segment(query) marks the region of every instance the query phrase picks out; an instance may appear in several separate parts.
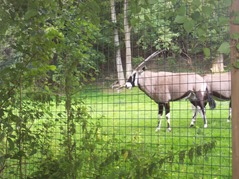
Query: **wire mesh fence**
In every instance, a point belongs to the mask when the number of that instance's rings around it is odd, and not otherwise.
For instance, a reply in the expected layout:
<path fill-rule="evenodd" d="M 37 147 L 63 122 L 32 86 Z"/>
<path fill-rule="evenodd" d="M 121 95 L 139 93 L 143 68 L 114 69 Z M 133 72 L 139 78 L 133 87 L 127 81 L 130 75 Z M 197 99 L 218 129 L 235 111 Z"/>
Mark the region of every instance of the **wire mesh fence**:
<path fill-rule="evenodd" d="M 1 70 L 0 131 L 0 178 L 178 178 L 232 178 L 231 85 L 229 31 L 229 8 L 231 4 L 230 0 L 206 1 L 163 0 L 141 1 L 56 1 L 41 1 L 34 2 L 4 2 L 0 12 L 2 16 L 1 23 L 5 22 L 5 28 L 1 30 L 0 66 Z M 151 55 L 159 51 L 157 55 Z"/>

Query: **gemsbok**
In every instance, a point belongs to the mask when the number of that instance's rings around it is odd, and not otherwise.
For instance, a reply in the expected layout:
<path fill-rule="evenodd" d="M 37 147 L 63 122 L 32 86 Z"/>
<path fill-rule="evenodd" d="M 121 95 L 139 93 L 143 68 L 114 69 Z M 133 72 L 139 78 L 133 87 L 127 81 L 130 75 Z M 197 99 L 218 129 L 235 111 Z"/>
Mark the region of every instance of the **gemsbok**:
<path fill-rule="evenodd" d="M 215 100 L 224 101 L 222 100 L 229 101 L 229 113 L 228 117 L 227 122 L 230 122 L 231 116 L 231 78 L 231 72 L 224 72 L 226 73 L 221 73 L 207 74 L 203 76 L 204 80 L 206 81 L 210 95 L 212 95 Z"/>
<path fill-rule="evenodd" d="M 129 89 L 136 86 L 148 96 L 158 104 L 158 115 L 159 119 L 156 131 L 159 131 L 161 127 L 161 120 L 163 113 L 165 107 L 165 114 L 167 121 L 167 127 L 168 131 L 171 131 L 170 120 L 170 108 L 169 101 L 176 101 L 182 99 L 189 99 L 192 104 L 197 108 L 198 107 L 201 109 L 204 122 L 204 128 L 207 128 L 208 125 L 205 113 L 205 106 L 208 101 L 211 109 L 215 108 L 215 102 L 209 94 L 207 89 L 207 85 L 203 78 L 199 75 L 194 73 L 183 73 L 161 72 L 157 72 L 149 71 L 145 70 L 145 66 L 146 62 L 161 53 L 163 51 L 157 51 L 151 55 L 146 59 L 133 71 L 131 75 L 126 82 L 125 87 Z M 190 126 L 191 127 L 195 125 L 196 117 L 196 110 L 193 115 L 192 120 Z"/>

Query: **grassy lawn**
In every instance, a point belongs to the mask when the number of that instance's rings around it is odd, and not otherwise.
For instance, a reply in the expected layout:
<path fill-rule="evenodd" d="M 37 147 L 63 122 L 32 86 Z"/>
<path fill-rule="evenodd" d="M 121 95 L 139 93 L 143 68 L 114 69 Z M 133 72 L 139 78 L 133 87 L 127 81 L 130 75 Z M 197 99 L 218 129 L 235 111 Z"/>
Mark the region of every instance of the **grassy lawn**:
<path fill-rule="evenodd" d="M 190 102 L 184 100 L 171 103 L 171 132 L 167 132 L 167 124 L 164 115 L 162 120 L 161 131 L 155 132 L 158 120 L 157 104 L 142 92 L 136 88 L 129 90 L 123 89 L 120 93 L 114 92 L 108 88 L 100 88 L 96 86 L 89 86 L 77 95 L 77 99 L 82 99 L 89 110 L 90 114 L 93 118 L 89 119 L 93 124 L 98 123 L 101 127 L 97 130 L 97 135 L 91 135 L 92 139 L 85 143 L 81 142 L 85 135 L 79 122 L 76 122 L 76 132 L 75 136 L 76 146 L 76 155 L 79 161 L 83 161 L 86 170 L 78 169 L 79 173 L 86 178 L 91 178 L 98 169 L 97 167 L 106 162 L 103 172 L 107 175 L 100 178 L 124 178 L 118 176 L 127 176 L 130 178 L 142 178 L 135 175 L 138 169 L 143 171 L 146 166 L 147 177 L 154 178 L 187 178 L 192 179 L 199 178 L 231 178 L 232 172 L 231 160 L 232 155 L 231 134 L 231 123 L 227 123 L 228 111 L 228 102 L 217 102 L 217 106 L 215 110 L 206 109 L 208 124 L 208 128 L 203 129 L 203 120 L 199 114 L 194 128 L 189 127 L 191 121 L 192 113 Z M 64 101 L 61 104 L 57 106 L 53 104 L 48 109 L 54 114 L 36 122 L 35 120 L 33 129 L 41 129 L 43 125 L 49 125 L 49 147 L 45 146 L 53 152 L 56 158 L 63 152 L 60 144 L 63 140 L 63 136 L 62 131 L 66 129 Z M 38 153 L 26 160 L 33 164 L 25 165 L 27 174 L 37 170 L 35 164 L 40 161 L 45 157 Z M 86 148 L 93 146 L 93 151 L 87 150 L 82 151 L 82 144 L 87 144 Z M 120 152 L 120 159 L 110 157 L 115 151 Z M 11 160 L 8 166 L 18 166 L 17 161 Z M 6 170 L 10 177 L 12 171 L 18 171 L 13 167 Z M 152 175 L 148 175 L 150 168 L 154 168 Z M 95 167 L 89 167 L 96 162 Z M 130 171 L 135 172 L 130 177 Z M 55 168 L 54 164 L 48 166 Z M 52 121 L 52 123 L 44 123 L 48 121 Z M 104 140 L 97 140 L 98 137 Z M 59 117 L 59 113 L 64 114 Z M 7 173 L 5 176 L 9 178 Z M 93 173 L 88 175 L 88 172 Z M 94 130 L 91 134 L 95 133 Z"/>
<path fill-rule="evenodd" d="M 134 149 L 134 145 L 137 145 L 137 150 L 146 151 L 153 154 L 157 153 L 162 156 L 166 155 L 170 152 L 176 153 L 179 151 L 189 151 L 192 147 L 201 145 L 215 141 L 217 146 L 205 155 L 199 156 L 195 156 L 191 162 L 187 156 L 182 164 L 177 158 L 170 164 L 165 164 L 161 169 L 170 173 L 169 178 L 230 178 L 231 174 L 231 123 L 227 123 L 228 111 L 228 102 L 217 102 L 217 108 L 212 111 L 207 107 L 208 128 L 203 129 L 203 121 L 200 115 L 198 115 L 196 126 L 192 128 L 189 127 L 191 121 L 192 113 L 190 102 L 184 100 L 171 103 L 171 132 L 167 132 L 167 126 L 165 118 L 163 116 L 161 130 L 155 133 L 157 122 L 157 104 L 139 90 L 135 88 L 131 90 L 123 90 L 119 93 L 113 91 L 109 89 L 98 89 L 95 87 L 89 87 L 79 95 L 85 99 L 85 104 L 89 106 L 93 120 L 100 119 L 101 130 L 99 132 L 106 137 L 113 136 L 119 140 L 115 145 L 119 148 L 124 148 L 126 147 Z"/>

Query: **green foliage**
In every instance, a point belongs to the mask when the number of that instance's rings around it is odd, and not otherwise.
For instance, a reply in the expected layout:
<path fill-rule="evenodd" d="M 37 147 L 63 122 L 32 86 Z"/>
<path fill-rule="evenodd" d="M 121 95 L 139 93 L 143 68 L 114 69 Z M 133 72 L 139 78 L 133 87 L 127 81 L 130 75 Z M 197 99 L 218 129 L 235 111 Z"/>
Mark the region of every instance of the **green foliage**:
<path fill-rule="evenodd" d="M 5 102 L 2 106 L 2 112 L 0 125 L 1 129 L 0 135 L 2 136 L 0 140 L 1 145 L 0 147 L 1 163 L 4 170 L 11 167 L 7 161 L 11 161 L 13 160 L 18 161 L 20 166 L 23 165 L 22 160 L 29 159 L 42 150 L 47 146 L 48 146 L 46 142 L 42 142 L 42 138 L 48 140 L 50 139 L 48 135 L 50 125 L 48 125 L 51 121 L 52 114 L 49 109 L 45 104 L 38 101 L 33 101 L 29 100 L 21 101 L 21 98 L 12 95 L 11 103 Z M 37 129 L 34 127 L 34 123 L 39 121 L 44 117 L 50 120 L 42 123 L 42 127 Z M 12 174 L 16 176 L 18 172 L 14 171 Z M 20 177 L 23 177 L 22 173 L 20 172 Z"/>
<path fill-rule="evenodd" d="M 137 57 L 139 58 L 133 58 L 132 61 L 132 65 L 133 67 L 137 67 L 144 59 L 141 57 Z"/>
<path fill-rule="evenodd" d="M 188 150 L 172 151 L 172 150 L 167 152 L 169 153 L 164 156 L 162 156 L 156 153 L 150 154 L 145 151 L 141 153 L 141 152 L 137 149 L 143 147 L 137 144 L 133 150 L 125 149 L 121 150 L 121 154 L 127 164 L 128 162 L 130 171 L 128 171 L 127 175 L 126 175 L 122 177 L 136 178 L 140 178 L 157 177 L 164 178 L 169 176 L 169 173 L 168 173 L 163 170 L 162 171 L 163 166 L 171 165 L 174 163 L 178 163 L 182 165 L 186 163 L 186 159 L 188 158 L 191 163 L 198 157 L 202 157 L 206 158 L 209 152 L 211 152 L 216 146 L 216 141 L 213 141 L 199 145 L 196 145 L 192 147 Z"/>
<path fill-rule="evenodd" d="M 75 135 L 76 126 L 72 104 L 72 97 L 86 81 L 94 80 L 97 72 L 97 67 L 95 61 L 91 60 L 91 54 L 95 55 L 92 59 L 98 58 L 92 46 L 99 31 L 95 24 L 92 23 L 89 18 L 79 13 L 81 6 L 88 7 L 85 3 L 70 1 L 45 1 L 47 0 L 33 1 L 28 1 L 3 1 L 0 12 L 1 15 L 8 16 L 4 19 L 0 19 L 1 24 L 6 22 L 5 28 L 1 29 L 1 33 L 5 35 L 1 42 L 5 44 L 10 50 L 9 55 L 1 56 L 3 63 L 0 73 L 1 75 L 0 105 L 1 109 L 0 114 L 1 141 L 0 152 L 1 161 L 0 164 L 1 170 L 11 167 L 7 161 L 15 161 L 19 168 L 11 173 L 17 177 L 24 178 L 24 165 L 23 161 L 27 160 L 40 153 L 45 157 L 50 160 L 47 165 L 55 163 L 55 159 L 51 157 L 51 136 L 46 132 L 50 132 L 53 114 L 50 108 L 55 95 L 59 99 L 59 93 L 66 98 L 61 99 L 65 102 L 65 120 L 63 124 L 66 125 L 66 129 L 62 130 L 63 137 L 60 144 L 63 150 L 61 159 L 66 162 L 60 165 L 68 178 L 75 178 L 76 168 L 70 166 L 75 165 L 73 152 L 76 150 L 73 147 L 75 143 L 73 139 Z M 32 127 L 38 122 L 44 127 L 40 128 Z M 50 120 L 42 122 L 42 117 Z"/>
<path fill-rule="evenodd" d="M 203 48 L 204 55 L 207 57 L 210 57 L 211 53 L 209 48 Z"/>
<path fill-rule="evenodd" d="M 223 42 L 218 49 L 218 52 L 226 54 L 229 54 L 230 52 L 230 44 L 227 42 Z"/>
<path fill-rule="evenodd" d="M 174 25 L 178 26 L 179 25 L 183 27 L 178 33 L 180 34 L 179 38 L 183 41 L 185 49 L 183 50 L 189 53 L 199 53 L 203 48 L 203 52 L 206 57 L 216 57 L 217 53 L 221 53 L 228 54 L 228 50 L 225 50 L 224 46 L 228 38 L 227 31 L 228 33 L 228 22 L 229 20 L 228 11 L 221 11 L 221 9 L 227 9 L 230 5 L 231 1 L 217 1 L 219 2 L 211 1 L 205 1 L 207 2 L 197 1 L 187 2 L 187 4 L 183 2 L 180 6 L 177 6 L 177 2 L 172 1 L 173 5 L 175 8 L 175 12 L 172 17 L 174 20 Z M 188 42 L 183 39 L 188 39 L 188 37 L 198 39 L 194 42 L 195 41 Z M 187 46 L 186 43 L 190 43 Z"/>
<path fill-rule="evenodd" d="M 57 123 L 61 134 L 64 138 L 59 141 L 59 146 L 62 150 L 56 153 L 50 148 L 46 151 L 44 157 L 40 162 L 38 166 L 36 171 L 32 173 L 28 176 L 29 179 L 40 178 L 77 178 L 78 172 L 83 164 L 89 160 L 88 156 L 85 153 L 83 148 L 89 149 L 92 148 L 93 141 L 90 141 L 95 139 L 95 135 L 93 136 L 92 128 L 93 129 L 97 130 L 98 126 L 94 127 L 95 126 L 87 121 L 91 118 L 87 110 L 87 108 L 82 105 L 82 102 L 77 102 L 71 109 L 71 114 L 74 121 L 69 124 L 69 119 L 65 120 L 67 121 L 56 119 L 55 125 Z M 79 124 L 82 129 L 82 138 L 78 140 L 71 138 L 71 137 L 75 136 L 76 127 Z M 57 114 L 59 118 L 67 118 L 67 112 L 61 112 Z M 84 140 L 85 138 L 90 140 Z M 81 147 L 83 150 L 80 150 Z M 84 155 L 81 153 L 84 152 Z M 52 136 L 52 130 L 51 133 Z M 52 145 L 49 146 L 52 147 Z"/>
<path fill-rule="evenodd" d="M 140 12 L 137 12 L 137 15 L 133 16 L 133 18 L 131 18 L 131 23 L 133 27 L 134 32 L 139 35 L 139 39 L 136 43 L 144 49 L 148 49 L 149 48 L 153 45 L 156 49 L 173 49 L 177 48 L 177 45 L 173 43 L 173 40 L 180 34 L 172 32 L 169 26 L 170 26 L 170 21 L 166 19 L 167 14 L 166 13 L 166 12 L 170 10 L 171 6 L 171 3 L 164 3 L 164 1 L 158 0 L 156 4 L 151 4 L 152 7 L 150 8 L 144 6 L 140 6 Z"/>
<path fill-rule="evenodd" d="M 174 53 L 185 53 L 189 55 L 199 53 L 203 53 L 207 59 L 216 57 L 218 53 L 228 54 L 228 50 L 223 50 L 226 48 L 219 48 L 227 42 L 228 36 L 228 24 L 229 18 L 228 11 L 224 9 L 229 7 L 231 3 L 231 0 L 225 1 L 178 1 L 172 0 L 167 2 L 159 0 L 154 1 L 139 1 L 137 2 L 133 1 L 130 5 L 131 15 L 130 22 L 133 31 L 133 35 L 139 37 L 136 44 L 146 50 L 150 48 L 163 49 L 167 49 Z"/>

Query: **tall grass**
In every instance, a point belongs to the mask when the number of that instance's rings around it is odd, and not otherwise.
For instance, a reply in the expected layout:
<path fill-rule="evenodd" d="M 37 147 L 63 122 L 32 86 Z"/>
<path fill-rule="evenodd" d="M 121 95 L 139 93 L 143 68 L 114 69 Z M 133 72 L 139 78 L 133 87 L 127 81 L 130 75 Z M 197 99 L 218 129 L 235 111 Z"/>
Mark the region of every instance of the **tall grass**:
<path fill-rule="evenodd" d="M 203 120 L 199 114 L 197 118 L 196 126 L 192 128 L 189 127 L 191 121 L 192 113 L 190 102 L 184 100 L 170 103 L 171 107 L 171 123 L 172 131 L 167 133 L 167 126 L 165 118 L 162 119 L 162 126 L 160 132 L 154 132 L 158 121 L 157 114 L 157 104 L 136 88 L 132 90 L 123 90 L 119 93 L 106 89 L 97 88 L 93 86 L 88 88 L 79 95 L 84 99 L 85 103 L 91 110 L 92 120 L 99 119 L 101 127 L 99 133 L 106 138 L 114 137 L 118 139 L 115 145 L 118 149 L 130 148 L 132 149 L 147 153 L 156 154 L 162 156 L 166 156 L 170 153 L 177 154 L 183 151 L 187 151 L 184 162 L 180 162 L 180 159 L 176 159 L 170 164 L 165 165 L 159 170 L 169 172 L 168 178 L 177 178 L 181 177 L 188 178 L 227 178 L 231 176 L 231 123 L 227 123 L 228 111 L 228 102 L 217 102 L 217 106 L 215 110 L 211 110 L 207 107 L 206 112 L 208 123 L 208 128 L 203 129 Z M 193 161 L 190 158 L 190 150 L 196 146 L 202 146 L 213 141 L 216 143 L 215 148 L 208 152 L 198 156 L 194 153 Z"/>

